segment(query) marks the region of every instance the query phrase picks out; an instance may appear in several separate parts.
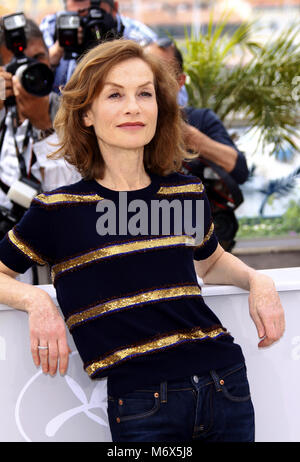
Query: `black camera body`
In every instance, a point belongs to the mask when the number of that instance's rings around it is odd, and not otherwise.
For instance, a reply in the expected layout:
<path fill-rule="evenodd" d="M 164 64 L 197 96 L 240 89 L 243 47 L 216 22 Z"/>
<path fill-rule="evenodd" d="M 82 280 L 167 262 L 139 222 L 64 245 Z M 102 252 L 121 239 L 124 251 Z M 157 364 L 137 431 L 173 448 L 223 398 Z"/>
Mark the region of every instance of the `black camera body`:
<path fill-rule="evenodd" d="M 204 185 L 211 209 L 212 216 L 215 228 L 215 232 L 222 247 L 227 251 L 231 251 L 235 244 L 234 238 L 238 230 L 238 222 L 234 213 L 236 209 L 244 200 L 243 195 L 238 185 L 235 181 L 223 168 L 212 162 L 205 159 L 198 158 L 194 160 L 184 162 L 182 172 L 185 174 L 191 174 L 199 177 Z"/>
<path fill-rule="evenodd" d="M 42 192 L 41 185 L 33 178 L 28 178 L 21 174 L 21 178 L 13 183 L 10 188 L 6 187 L 2 183 L 1 186 L 12 204 L 12 208 L 10 209 L 0 205 L 0 239 L 2 239 L 5 235 L 14 225 L 18 223 L 30 205 L 33 198 L 38 194 Z"/>
<path fill-rule="evenodd" d="M 50 68 L 45 64 L 41 63 L 34 59 L 26 56 L 24 52 L 27 46 L 27 42 L 25 32 L 26 19 L 23 13 L 14 14 L 3 16 L 4 33 L 5 35 L 6 47 L 13 52 L 14 56 L 11 61 L 6 67 L 6 71 L 17 76 L 25 90 L 29 93 L 40 97 L 48 95 L 51 91 L 54 80 L 54 76 Z M 5 100 L 6 106 L 11 106 L 15 104 L 15 100 L 13 96 Z"/>
<path fill-rule="evenodd" d="M 56 36 L 59 42 L 60 46 L 64 48 L 64 59 L 71 59 L 80 57 L 84 51 L 91 48 L 104 41 L 119 38 L 123 35 L 124 26 L 118 32 L 118 24 L 112 15 L 99 7 L 99 0 L 92 0 L 87 16 L 79 16 L 79 14 L 75 12 L 62 12 L 57 15 L 56 28 Z M 78 30 L 81 25 L 83 32 L 83 40 L 81 44 L 78 43 Z"/>

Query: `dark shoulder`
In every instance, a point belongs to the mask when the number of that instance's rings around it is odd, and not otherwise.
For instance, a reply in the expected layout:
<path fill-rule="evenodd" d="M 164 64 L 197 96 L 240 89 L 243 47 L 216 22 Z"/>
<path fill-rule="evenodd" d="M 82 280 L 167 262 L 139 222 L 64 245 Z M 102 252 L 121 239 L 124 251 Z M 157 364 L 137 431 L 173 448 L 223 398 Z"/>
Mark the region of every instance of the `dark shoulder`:
<path fill-rule="evenodd" d="M 166 195 L 170 196 L 176 195 L 176 196 L 189 194 L 196 195 L 204 192 L 204 186 L 201 181 L 200 178 L 192 175 L 188 175 L 180 173 L 173 173 L 166 176 L 160 177 L 160 187 L 157 193 L 159 195 Z"/>
<path fill-rule="evenodd" d="M 178 172 L 174 172 L 166 176 L 162 176 L 160 177 L 161 181 L 161 184 L 178 185 L 197 184 L 195 183 L 200 184 L 202 183 L 199 177 L 193 175 L 180 173 Z"/>
<path fill-rule="evenodd" d="M 198 128 L 203 130 L 203 127 L 212 123 L 219 121 L 219 119 L 217 115 L 212 109 L 206 108 L 201 108 L 187 107 L 185 110 L 187 119 L 190 124 L 198 127 Z"/>
<path fill-rule="evenodd" d="M 75 183 L 57 188 L 53 190 L 44 192 L 36 196 L 33 200 L 32 204 L 43 206 L 48 208 L 53 206 L 76 205 L 86 203 L 97 202 L 102 199 L 97 192 L 94 187 L 93 182 L 82 179 Z"/>

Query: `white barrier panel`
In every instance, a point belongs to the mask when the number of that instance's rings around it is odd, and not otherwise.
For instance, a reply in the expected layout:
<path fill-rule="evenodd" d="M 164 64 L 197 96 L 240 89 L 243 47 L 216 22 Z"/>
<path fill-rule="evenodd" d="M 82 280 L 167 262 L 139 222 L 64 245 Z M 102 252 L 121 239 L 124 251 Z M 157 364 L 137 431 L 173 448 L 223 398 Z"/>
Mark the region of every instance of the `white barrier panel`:
<path fill-rule="evenodd" d="M 13 442 L 58 442 L 62 441 L 105 442 L 111 441 L 106 412 L 106 379 L 92 382 L 83 370 L 81 361 L 75 350 L 71 335 L 68 343 L 72 349 L 68 371 L 64 378 L 59 375 L 51 377 L 42 373 L 40 368 L 34 366 L 30 351 L 27 314 L 0 304 L 0 441 Z M 248 293 L 232 286 L 204 286 L 203 294 L 207 303 L 214 311 L 242 347 L 247 362 L 248 374 L 254 404 L 256 411 L 256 442 L 300 442 L 299 412 L 300 406 L 299 386 L 300 376 L 300 268 L 285 268 L 283 269 L 261 271 L 273 277 L 286 313 L 286 331 L 284 336 L 277 344 L 265 349 L 259 349 L 257 332 L 248 312 Z M 55 292 L 52 286 L 40 286 L 51 294 L 56 304 Z"/>

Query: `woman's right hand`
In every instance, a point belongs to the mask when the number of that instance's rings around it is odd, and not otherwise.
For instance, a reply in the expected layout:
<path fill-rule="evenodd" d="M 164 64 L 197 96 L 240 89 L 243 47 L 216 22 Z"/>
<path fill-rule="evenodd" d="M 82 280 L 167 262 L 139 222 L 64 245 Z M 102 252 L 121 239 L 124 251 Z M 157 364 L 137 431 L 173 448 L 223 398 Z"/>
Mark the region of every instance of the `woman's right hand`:
<path fill-rule="evenodd" d="M 68 357 L 71 350 L 68 345 L 65 325 L 64 321 L 57 308 L 47 293 L 36 287 L 37 292 L 34 297 L 29 300 L 26 308 L 29 318 L 29 323 L 31 350 L 33 360 L 36 366 L 41 366 L 43 372 L 51 375 L 55 375 L 59 365 L 59 371 L 61 375 L 66 373 L 68 365 Z M 44 346 L 49 347 L 46 349 L 38 349 L 38 346 Z"/>

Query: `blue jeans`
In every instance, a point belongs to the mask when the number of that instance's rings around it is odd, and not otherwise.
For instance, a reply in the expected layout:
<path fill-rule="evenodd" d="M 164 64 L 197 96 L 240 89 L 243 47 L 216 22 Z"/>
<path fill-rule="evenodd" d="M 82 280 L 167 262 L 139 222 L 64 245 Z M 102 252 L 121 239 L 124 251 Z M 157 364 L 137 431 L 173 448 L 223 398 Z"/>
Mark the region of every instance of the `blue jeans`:
<path fill-rule="evenodd" d="M 239 364 L 229 368 L 211 371 L 206 375 L 200 376 L 196 374 L 190 377 L 161 383 L 156 386 L 147 387 L 127 393 L 122 396 L 115 398 L 108 396 L 108 415 L 113 442 L 189 442 L 197 440 L 211 442 L 254 442 L 254 411 L 251 399 L 245 364 Z"/>

